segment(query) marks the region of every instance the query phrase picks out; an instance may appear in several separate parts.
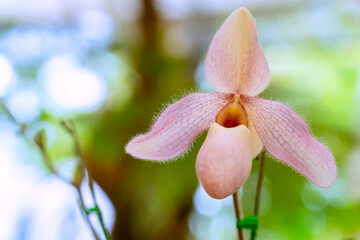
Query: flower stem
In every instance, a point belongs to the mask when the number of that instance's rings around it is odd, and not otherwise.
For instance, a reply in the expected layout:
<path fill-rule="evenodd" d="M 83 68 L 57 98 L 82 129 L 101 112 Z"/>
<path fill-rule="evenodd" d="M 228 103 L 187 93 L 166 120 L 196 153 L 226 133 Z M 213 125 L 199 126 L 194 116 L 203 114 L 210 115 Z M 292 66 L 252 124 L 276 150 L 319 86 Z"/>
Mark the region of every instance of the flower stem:
<path fill-rule="evenodd" d="M 263 181 L 264 173 L 265 153 L 265 151 L 262 151 L 259 156 L 260 163 L 258 177 L 257 185 L 256 190 L 255 201 L 254 206 L 254 210 L 253 214 L 254 216 L 258 216 L 259 209 L 260 205 L 260 201 L 262 185 Z M 256 230 L 252 231 L 251 232 L 251 239 L 255 239 L 256 231 Z"/>
<path fill-rule="evenodd" d="M 241 200 L 240 196 L 239 191 L 238 191 L 233 194 L 233 200 L 235 212 L 236 218 L 238 221 L 242 219 L 241 206 Z M 238 236 L 239 240 L 245 240 L 243 230 L 241 228 L 237 228 L 238 232 Z"/>
<path fill-rule="evenodd" d="M 265 153 L 265 151 L 263 151 L 260 155 L 259 157 L 260 161 L 259 171 L 258 176 L 258 180 L 256 190 L 255 200 L 254 211 L 254 215 L 257 216 L 258 214 L 260 204 L 261 190 L 263 181 L 264 171 Z"/>

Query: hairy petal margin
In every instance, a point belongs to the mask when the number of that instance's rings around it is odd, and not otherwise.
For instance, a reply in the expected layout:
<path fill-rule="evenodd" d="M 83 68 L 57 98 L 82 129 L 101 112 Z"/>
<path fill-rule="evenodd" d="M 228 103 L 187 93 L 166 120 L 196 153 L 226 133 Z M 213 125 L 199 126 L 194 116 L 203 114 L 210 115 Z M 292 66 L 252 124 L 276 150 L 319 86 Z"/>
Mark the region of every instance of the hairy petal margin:
<path fill-rule="evenodd" d="M 232 98 L 234 94 L 218 93 L 193 93 L 183 98 L 166 108 L 164 112 L 159 117 L 149 132 L 145 134 L 136 137 L 131 140 L 126 147 L 126 152 L 137 158 L 151 160 L 167 160 L 175 157 L 187 150 L 198 135 L 203 131 L 209 128 L 214 121 L 218 113 Z"/>
<path fill-rule="evenodd" d="M 333 155 L 326 147 L 312 136 L 304 120 L 299 116 L 289 107 L 279 102 L 267 100 L 259 98 L 249 97 L 242 97 L 256 129 L 267 151 L 276 158 L 288 164 L 305 176 L 311 181 L 318 186 L 324 188 L 330 187 L 336 180 L 337 176 L 337 170 Z"/>

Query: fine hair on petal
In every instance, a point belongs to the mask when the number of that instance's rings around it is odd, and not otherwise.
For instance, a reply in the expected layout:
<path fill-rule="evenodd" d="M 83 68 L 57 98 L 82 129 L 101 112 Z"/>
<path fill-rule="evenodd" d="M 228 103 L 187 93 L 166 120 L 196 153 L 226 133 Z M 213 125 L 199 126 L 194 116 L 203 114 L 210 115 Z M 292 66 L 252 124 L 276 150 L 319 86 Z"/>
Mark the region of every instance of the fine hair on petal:
<path fill-rule="evenodd" d="M 150 131 L 157 120 L 164 111 L 171 105 L 183 98 L 193 93 L 197 93 L 198 92 L 194 89 L 191 89 L 187 90 L 181 90 L 180 93 L 174 94 L 170 97 L 170 101 L 165 103 L 162 103 L 160 108 L 156 111 L 151 121 L 151 124 L 147 131 Z"/>
<path fill-rule="evenodd" d="M 179 93 L 172 96 L 170 102 L 166 103 L 167 104 L 162 104 L 161 108 L 157 111 L 156 112 L 153 117 L 150 125 L 147 130 L 147 132 L 151 132 L 154 126 L 158 120 L 159 118 L 169 106 L 190 95 L 193 93 L 197 93 L 198 92 L 193 89 L 189 89 L 191 90 L 184 90 Z M 161 161 L 162 160 L 154 160 L 152 161 L 162 162 L 169 161 L 171 162 L 177 159 L 185 157 L 192 148 L 194 144 L 194 143 L 199 136 L 201 136 L 201 132 L 191 143 L 191 144 L 187 149 L 187 150 L 183 152 L 179 155 L 170 159 Z M 132 138 L 132 140 L 140 136 L 145 135 L 146 135 L 146 131 L 145 133 L 141 133 Z M 126 145 L 125 150 L 127 147 Z M 153 160 L 148 159 L 151 161 Z"/>
<path fill-rule="evenodd" d="M 275 100 L 271 99 L 271 100 L 280 102 L 286 105 L 291 108 L 294 112 L 300 116 L 306 124 L 310 133 L 312 136 L 326 147 L 327 147 L 329 151 L 333 154 L 327 143 L 325 141 L 323 137 L 320 137 L 315 134 L 313 129 L 313 125 L 310 116 L 309 118 L 309 114 L 305 114 L 303 110 L 297 105 L 295 105 L 287 101 L 288 100 L 283 101 Z"/>

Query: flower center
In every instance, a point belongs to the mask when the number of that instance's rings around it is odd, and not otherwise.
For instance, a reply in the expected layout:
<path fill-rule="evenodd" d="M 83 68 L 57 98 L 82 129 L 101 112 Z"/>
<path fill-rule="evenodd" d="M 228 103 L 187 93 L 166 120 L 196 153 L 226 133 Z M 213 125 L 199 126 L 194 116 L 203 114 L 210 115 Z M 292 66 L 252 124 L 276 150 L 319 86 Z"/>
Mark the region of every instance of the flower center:
<path fill-rule="evenodd" d="M 242 125 L 248 126 L 247 114 L 242 104 L 242 103 L 241 99 L 237 98 L 234 101 L 226 105 L 218 114 L 216 118 L 216 122 L 222 126 L 228 128 L 232 128 L 237 126 Z"/>

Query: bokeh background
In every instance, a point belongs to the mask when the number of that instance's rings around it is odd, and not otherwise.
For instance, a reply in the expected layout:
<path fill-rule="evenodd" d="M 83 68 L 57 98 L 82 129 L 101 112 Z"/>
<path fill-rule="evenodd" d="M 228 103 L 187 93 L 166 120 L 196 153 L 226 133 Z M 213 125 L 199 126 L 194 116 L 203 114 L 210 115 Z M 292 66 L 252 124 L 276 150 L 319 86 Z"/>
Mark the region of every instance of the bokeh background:
<path fill-rule="evenodd" d="M 265 164 L 265 176 L 261 199 L 259 239 L 285 240 L 290 239 L 360 239 L 360 2 L 355 0 L 336 1 L 332 0 L 182 0 L 78 0 L 0 0 L 0 96 L 2 102 L 20 123 L 26 124 L 31 139 L 40 129 L 45 129 L 47 137 L 47 148 L 57 170 L 61 175 L 71 179 L 78 158 L 74 152 L 72 139 L 60 125 L 60 119 L 74 119 L 89 170 L 96 181 L 96 194 L 108 228 L 112 233 L 113 239 L 236 239 L 235 220 L 231 199 L 212 200 L 199 185 L 195 171 L 195 158 L 206 134 L 200 136 L 190 152 L 182 158 L 168 163 L 154 163 L 137 160 L 124 153 L 124 146 L 132 136 L 148 130 L 154 116 L 164 104 L 192 90 L 213 91 L 206 81 L 203 63 L 212 36 L 230 13 L 241 5 L 249 8 L 257 21 L 259 37 L 272 74 L 271 84 L 261 97 L 283 101 L 290 105 L 308 121 L 314 134 L 327 144 L 335 156 L 339 171 L 338 181 L 330 189 L 319 189 L 299 174 L 273 159 L 267 158 Z M 45 165 L 37 148 L 25 140 L 19 133 L 20 129 L 1 108 L 0 116 L 0 240 L 49 239 L 92 239 L 92 235 L 81 217 L 75 189 L 52 175 Z M 254 161 L 251 175 L 241 191 L 245 217 L 252 213 L 259 162 Z M 84 195 L 92 206 L 84 185 Z"/>

